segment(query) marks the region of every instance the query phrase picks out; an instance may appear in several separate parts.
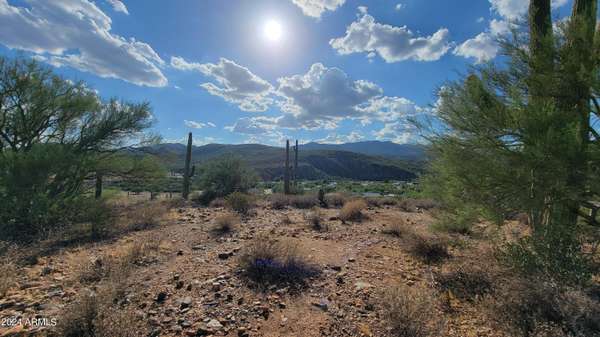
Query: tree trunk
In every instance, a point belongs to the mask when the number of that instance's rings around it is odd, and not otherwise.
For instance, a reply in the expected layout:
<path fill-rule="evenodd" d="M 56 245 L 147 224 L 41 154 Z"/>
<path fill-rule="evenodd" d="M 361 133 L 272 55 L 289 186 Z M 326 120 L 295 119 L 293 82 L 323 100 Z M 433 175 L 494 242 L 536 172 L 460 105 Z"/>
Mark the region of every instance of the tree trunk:
<path fill-rule="evenodd" d="M 95 191 L 95 197 L 96 199 L 100 199 L 102 195 L 103 187 L 103 177 L 102 173 L 98 172 L 96 172 Z"/>
<path fill-rule="evenodd" d="M 186 155 L 184 172 L 183 181 L 183 186 L 182 197 L 186 200 L 188 199 L 190 191 L 190 168 L 191 164 L 192 144 L 192 134 L 191 131 L 188 135 L 188 139 Z"/>

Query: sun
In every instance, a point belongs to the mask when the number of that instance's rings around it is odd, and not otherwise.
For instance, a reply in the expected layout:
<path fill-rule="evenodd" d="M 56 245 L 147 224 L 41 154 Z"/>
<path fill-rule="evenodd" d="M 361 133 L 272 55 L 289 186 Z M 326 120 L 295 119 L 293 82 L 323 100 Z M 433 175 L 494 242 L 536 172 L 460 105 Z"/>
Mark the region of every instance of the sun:
<path fill-rule="evenodd" d="M 281 25 L 278 21 L 274 20 L 270 20 L 265 23 L 264 28 L 264 34 L 267 39 L 267 40 L 275 42 L 280 40 L 281 39 L 283 34 L 283 30 Z"/>

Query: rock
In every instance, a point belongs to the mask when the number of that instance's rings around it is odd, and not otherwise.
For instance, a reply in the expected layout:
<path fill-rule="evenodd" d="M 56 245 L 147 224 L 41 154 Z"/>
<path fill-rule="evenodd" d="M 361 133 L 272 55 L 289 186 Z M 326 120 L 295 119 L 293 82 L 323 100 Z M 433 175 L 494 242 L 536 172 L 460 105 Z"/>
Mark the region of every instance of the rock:
<path fill-rule="evenodd" d="M 200 250 L 204 249 L 202 245 L 194 245 L 192 248 L 192 250 Z"/>
<path fill-rule="evenodd" d="M 200 325 L 196 331 L 195 337 L 196 336 L 206 336 L 213 335 L 215 332 L 215 330 L 210 328 L 205 325 Z"/>
<path fill-rule="evenodd" d="M 183 288 L 184 284 L 185 283 L 181 280 L 177 281 L 177 282 L 175 286 L 176 289 L 180 289 Z"/>
<path fill-rule="evenodd" d="M 237 333 L 238 337 L 249 337 L 249 333 L 246 327 L 240 327 L 237 329 Z"/>
<path fill-rule="evenodd" d="M 352 258 L 348 258 L 348 262 L 355 262 L 356 260 L 357 259 L 350 257 Z"/>
<path fill-rule="evenodd" d="M 184 253 L 184 251 L 182 250 L 178 250 L 177 254 L 178 256 L 182 256 Z"/>
<path fill-rule="evenodd" d="M 42 276 L 48 275 L 49 274 L 53 272 L 55 270 L 52 267 L 48 266 L 44 266 L 41 271 L 40 274 Z"/>
<path fill-rule="evenodd" d="M 355 289 L 358 291 L 368 288 L 372 287 L 373 286 L 369 283 L 361 281 L 359 281 L 355 283 Z"/>
<path fill-rule="evenodd" d="M 159 303 L 163 303 L 167 297 L 167 293 L 163 291 L 162 291 L 160 292 L 159 292 L 156 298 L 156 302 Z"/>
<path fill-rule="evenodd" d="M 184 309 L 190 307 L 192 303 L 192 298 L 189 296 L 187 296 L 179 301 L 180 305 L 180 309 Z"/>
<path fill-rule="evenodd" d="M 335 271 L 339 271 L 338 272 L 342 270 L 342 266 L 338 265 L 331 265 L 330 268 Z"/>
<path fill-rule="evenodd" d="M 227 259 L 232 256 L 233 256 L 233 252 L 223 252 L 218 254 L 218 258 L 223 260 Z"/>
<path fill-rule="evenodd" d="M 314 306 L 324 311 L 328 311 L 329 306 L 329 302 L 325 299 L 320 299 L 317 303 L 317 301 L 310 303 Z"/>
<path fill-rule="evenodd" d="M 215 319 L 211 319 L 206 325 L 209 329 L 219 330 L 223 328 L 223 326 L 219 321 Z"/>

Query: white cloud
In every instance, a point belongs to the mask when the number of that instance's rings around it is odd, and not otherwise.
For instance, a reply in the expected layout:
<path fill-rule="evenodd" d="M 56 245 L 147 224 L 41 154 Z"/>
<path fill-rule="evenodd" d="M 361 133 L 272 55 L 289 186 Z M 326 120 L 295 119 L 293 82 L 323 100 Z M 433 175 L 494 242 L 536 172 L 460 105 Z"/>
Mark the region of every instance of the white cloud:
<path fill-rule="evenodd" d="M 214 123 L 210 122 L 205 122 L 207 123 L 201 122 L 186 120 L 184 120 L 184 122 L 185 126 L 191 128 L 200 129 L 208 127 L 216 127 L 216 125 Z"/>
<path fill-rule="evenodd" d="M 194 146 L 200 146 L 222 142 L 222 139 L 217 138 L 208 136 L 207 137 L 203 137 L 193 136 L 192 141 Z M 187 134 L 186 136 L 179 138 L 170 138 L 164 139 L 164 143 L 178 143 L 182 144 L 187 145 L 188 139 Z"/>
<path fill-rule="evenodd" d="M 489 33 L 483 32 L 478 35 L 474 38 L 468 40 L 454 49 L 453 53 L 456 55 L 462 56 L 466 58 L 474 58 L 478 64 L 492 59 L 497 55 L 499 48 L 497 43 Z"/>
<path fill-rule="evenodd" d="M 314 63 L 306 74 L 280 78 L 278 92 L 285 100 L 279 104 L 286 115 L 280 122 L 283 126 L 312 128 L 325 127 L 334 127 L 339 120 L 346 118 L 354 118 L 362 116 L 363 112 L 358 109 L 359 105 L 366 104 L 371 99 L 381 95 L 383 91 L 380 87 L 369 81 L 350 79 L 347 74 L 338 68 L 328 68 L 320 63 Z"/>
<path fill-rule="evenodd" d="M 398 27 L 393 26 L 376 22 L 372 16 L 364 12 L 357 20 L 347 27 L 345 36 L 330 40 L 330 45 L 340 54 L 345 55 L 355 53 L 367 53 L 376 52 L 388 63 L 407 60 L 428 61 L 434 61 L 440 59 L 449 50 L 451 46 L 448 40 L 449 34 L 448 29 L 442 28 L 429 37 L 415 37 L 413 33 L 406 26 Z"/>
<path fill-rule="evenodd" d="M 397 11 L 399 11 L 405 7 L 406 6 L 401 3 L 397 3 L 399 4 L 396 4 L 395 9 Z"/>
<path fill-rule="evenodd" d="M 121 12 L 127 15 L 129 15 L 128 9 L 127 8 L 123 2 L 119 0 L 107 0 L 108 3 L 111 4 L 111 5 L 116 12 Z"/>
<path fill-rule="evenodd" d="M 248 68 L 241 66 L 230 60 L 221 58 L 217 64 L 210 63 L 202 64 L 187 61 L 180 57 L 171 57 L 171 66 L 177 69 L 187 71 L 198 71 L 205 75 L 214 79 L 218 85 L 211 83 L 204 83 L 199 85 L 212 95 L 221 97 L 227 101 L 238 105 L 241 110 L 258 112 L 267 110 L 269 106 L 273 103 L 273 99 L 270 97 L 273 89 L 270 83 L 252 73 Z"/>
<path fill-rule="evenodd" d="M 509 33 L 511 28 L 511 24 L 504 20 L 500 20 L 494 19 L 490 21 L 490 33 L 494 36 L 499 36 L 504 35 Z"/>
<path fill-rule="evenodd" d="M 275 131 L 279 118 L 275 118 L 262 116 L 255 117 L 243 117 L 238 119 L 233 125 L 224 127 L 226 130 L 237 133 L 249 135 L 256 135 L 267 134 Z"/>
<path fill-rule="evenodd" d="M 128 40 L 111 32 L 112 20 L 93 3 L 86 0 L 27 0 L 27 7 L 12 6 L 5 0 L 0 0 L 0 42 L 10 48 L 24 50 L 43 55 L 45 60 L 55 66 L 70 66 L 79 70 L 93 73 L 101 77 L 121 79 L 139 85 L 158 87 L 166 86 L 168 81 L 159 68 L 165 63 L 151 46 L 132 38 Z"/>
<path fill-rule="evenodd" d="M 323 13 L 327 11 L 334 11 L 345 3 L 346 0 L 292 0 L 293 3 L 300 8 L 305 15 L 316 18 L 320 18 Z"/>
<path fill-rule="evenodd" d="M 415 126 L 409 123 L 395 122 L 386 123 L 382 129 L 373 132 L 373 135 L 379 140 L 389 140 L 395 143 L 401 144 L 408 143 L 415 143 L 421 141 L 418 131 Z"/>
<path fill-rule="evenodd" d="M 489 0 L 494 11 L 504 18 L 510 20 L 517 20 L 522 18 L 528 11 L 529 1 L 521 0 Z M 570 0 L 552 0 L 552 8 L 558 8 L 567 4 Z"/>
<path fill-rule="evenodd" d="M 475 21 L 478 23 L 483 23 L 485 21 L 484 17 L 480 17 Z"/>
<path fill-rule="evenodd" d="M 350 143 L 357 142 L 365 138 L 362 134 L 356 131 L 352 131 L 352 132 L 348 134 L 343 135 L 345 134 L 330 133 L 324 138 L 314 141 L 318 143 L 331 144 L 337 144 Z"/>

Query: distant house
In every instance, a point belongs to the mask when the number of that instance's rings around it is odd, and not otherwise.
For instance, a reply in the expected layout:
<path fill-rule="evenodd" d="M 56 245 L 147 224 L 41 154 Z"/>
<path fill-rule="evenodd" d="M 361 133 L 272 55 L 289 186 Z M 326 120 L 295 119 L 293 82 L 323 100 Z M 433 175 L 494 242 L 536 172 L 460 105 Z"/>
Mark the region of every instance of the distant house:
<path fill-rule="evenodd" d="M 380 197 L 381 195 L 380 193 L 372 192 L 366 192 L 362 193 L 362 196 L 365 197 Z"/>

